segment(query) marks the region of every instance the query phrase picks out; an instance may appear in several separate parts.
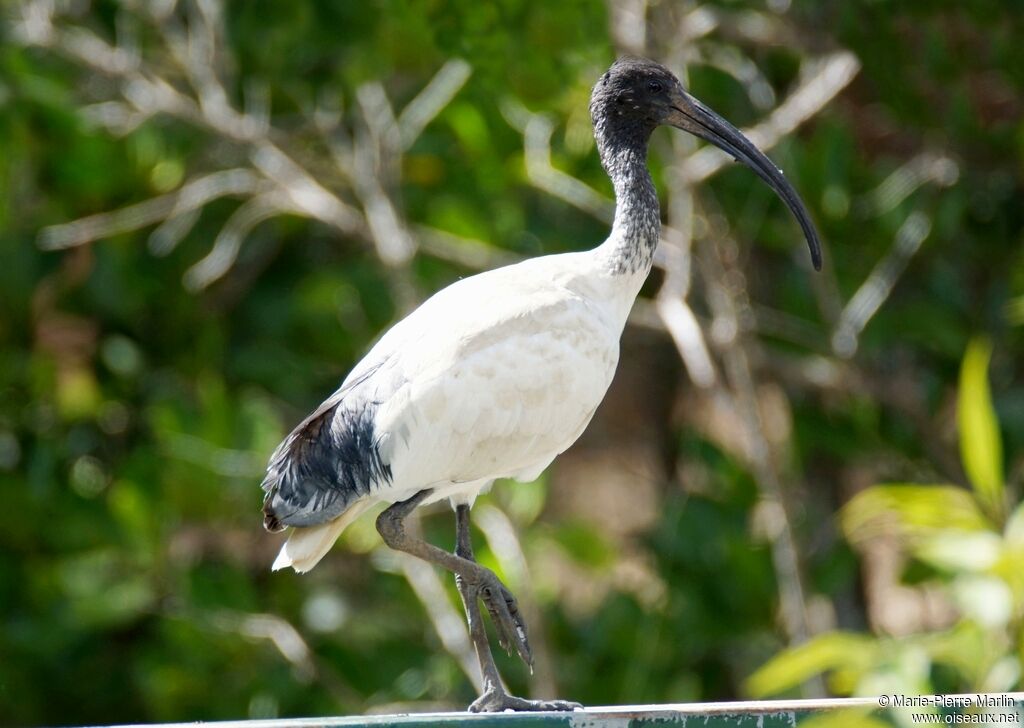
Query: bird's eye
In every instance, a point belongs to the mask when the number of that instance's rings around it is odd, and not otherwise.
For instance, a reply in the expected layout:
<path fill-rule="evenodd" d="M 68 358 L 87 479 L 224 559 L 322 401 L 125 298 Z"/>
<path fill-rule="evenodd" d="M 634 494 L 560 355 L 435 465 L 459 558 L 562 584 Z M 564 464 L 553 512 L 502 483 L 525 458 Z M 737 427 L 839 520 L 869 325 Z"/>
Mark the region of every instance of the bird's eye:
<path fill-rule="evenodd" d="M 649 81 L 648 86 L 649 90 L 654 93 L 659 93 L 663 91 L 663 85 L 658 81 Z"/>

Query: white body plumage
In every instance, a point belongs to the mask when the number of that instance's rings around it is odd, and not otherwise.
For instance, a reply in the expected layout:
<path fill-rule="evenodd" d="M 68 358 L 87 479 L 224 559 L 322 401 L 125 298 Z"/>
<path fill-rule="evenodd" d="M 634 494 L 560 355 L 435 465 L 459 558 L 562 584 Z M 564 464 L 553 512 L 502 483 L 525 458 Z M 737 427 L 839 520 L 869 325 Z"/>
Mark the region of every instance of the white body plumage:
<path fill-rule="evenodd" d="M 289 567 L 306 572 L 321 559 L 347 524 L 375 503 L 402 501 L 425 489 L 433 490 L 426 503 L 449 497 L 454 504 L 471 502 L 498 477 L 532 481 L 582 434 L 611 383 L 618 360 L 620 338 L 629 310 L 649 270 L 649 261 L 634 271 L 621 271 L 624 228 L 617 224 L 607 242 L 592 251 L 539 257 L 461 280 L 434 295 L 386 333 L 349 375 L 342 387 L 366 377 L 361 390 L 376 406 L 372 422 L 381 461 L 390 468 L 390 482 L 380 482 L 331 522 L 294 529 L 273 567 Z"/>

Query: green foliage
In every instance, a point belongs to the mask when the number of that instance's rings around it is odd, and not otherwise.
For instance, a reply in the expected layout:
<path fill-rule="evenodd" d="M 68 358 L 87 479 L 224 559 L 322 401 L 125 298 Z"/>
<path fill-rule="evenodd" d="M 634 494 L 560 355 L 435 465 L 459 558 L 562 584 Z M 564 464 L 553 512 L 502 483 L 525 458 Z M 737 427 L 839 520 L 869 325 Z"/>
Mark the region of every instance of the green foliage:
<path fill-rule="evenodd" d="M 958 421 L 961 432 L 960 439 L 960 454 L 967 474 L 980 502 L 988 513 L 1001 520 L 1004 495 L 1002 444 L 989 389 L 987 372 L 991 354 L 991 343 L 975 340 L 970 345 L 965 355 L 961 369 L 958 402 Z"/>
<path fill-rule="evenodd" d="M 879 536 L 896 526 L 904 536 L 928 535 L 941 530 L 974 531 L 990 528 L 991 524 L 981 511 L 975 498 L 961 487 L 950 485 L 929 485 L 883 484 L 861 491 L 848 502 L 841 513 L 843 532 L 855 543 L 863 543 Z"/>
<path fill-rule="evenodd" d="M 857 676 L 867 668 L 875 664 L 878 650 L 876 642 L 868 636 L 852 633 L 832 632 L 814 637 L 809 641 L 783 652 L 751 675 L 746 682 L 747 689 L 753 697 L 763 697 L 785 692 L 794 688 L 811 677 L 824 672 L 832 672 L 831 687 L 838 692 L 851 692 Z"/>
<path fill-rule="evenodd" d="M 1018 504 L 1007 522 L 998 517 L 1004 506 L 1001 440 L 986 375 L 992 346 L 978 339 L 968 345 L 961 369 L 958 402 L 960 449 L 974 491 L 955 485 L 873 485 L 854 496 L 842 510 L 840 521 L 847 540 L 863 547 L 892 536 L 898 538 L 905 553 L 927 569 L 928 579 L 941 585 L 943 595 L 956 610 L 959 620 L 951 628 L 894 639 L 857 633 L 829 632 L 780 653 L 747 679 L 747 690 L 757 697 L 787 692 L 815 675 L 828 674 L 830 687 L 837 694 L 870 696 L 881 693 L 932 694 L 939 691 L 956 692 L 1009 691 L 1020 682 L 1024 666 L 1024 591 L 1022 535 L 1024 503 Z"/>

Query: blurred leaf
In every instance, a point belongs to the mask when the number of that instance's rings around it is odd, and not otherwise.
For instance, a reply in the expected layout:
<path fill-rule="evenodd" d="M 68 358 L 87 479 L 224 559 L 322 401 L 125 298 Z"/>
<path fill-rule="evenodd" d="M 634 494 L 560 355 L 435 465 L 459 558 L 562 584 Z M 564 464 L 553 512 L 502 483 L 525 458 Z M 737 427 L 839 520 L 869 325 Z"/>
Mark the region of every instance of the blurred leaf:
<path fill-rule="evenodd" d="M 961 621 L 950 629 L 924 635 L 921 640 L 922 645 L 934 662 L 954 667 L 968 679 L 966 687 L 976 688 L 976 680 L 985 669 L 986 662 L 991 659 L 992 647 L 992 634 L 974 621 Z"/>
<path fill-rule="evenodd" d="M 122 554 L 112 549 L 99 549 L 67 558 L 58 566 L 58 578 L 68 600 L 67 604 L 74 619 L 81 624 L 93 627 L 109 627 L 121 624 L 136 618 L 149 609 L 155 598 L 154 591 L 144 570 L 133 564 L 128 563 Z"/>
<path fill-rule="evenodd" d="M 1016 326 L 1024 325 L 1024 296 L 1019 296 L 1007 302 L 1005 310 L 1007 320 L 1011 325 Z"/>
<path fill-rule="evenodd" d="M 480 155 L 487 151 L 489 144 L 489 135 L 486 122 L 477 107 L 465 102 L 457 102 L 450 105 L 444 114 L 459 139 L 466 149 L 475 155 Z"/>
<path fill-rule="evenodd" d="M 991 568 L 998 560 L 1001 552 L 1002 540 L 997 534 L 985 531 L 960 531 L 950 529 L 937 532 L 924 538 L 913 546 L 914 555 L 937 568 L 952 572 L 979 572 Z"/>
<path fill-rule="evenodd" d="M 57 391 L 57 401 L 60 412 L 65 418 L 70 420 L 84 418 L 94 415 L 101 403 L 101 392 L 93 372 L 84 368 L 74 368 L 62 373 L 58 378 Z"/>
<path fill-rule="evenodd" d="M 1024 502 L 1021 502 L 1014 510 L 1008 518 L 1004 531 L 1004 536 L 1009 546 L 1016 547 L 1024 547 Z"/>
<path fill-rule="evenodd" d="M 985 676 L 982 683 L 978 687 L 981 692 L 998 693 L 1009 692 L 1019 685 L 1022 671 L 1020 660 L 1014 655 L 1010 654 L 996 661 L 991 670 Z"/>
<path fill-rule="evenodd" d="M 926 694 L 931 690 L 930 676 L 933 660 L 921 640 L 911 636 L 896 640 L 875 639 L 878 650 L 868 669 L 862 669 L 862 674 L 855 691 L 857 695 L 878 695 L 886 693 L 892 694 L 915 695 Z"/>
<path fill-rule="evenodd" d="M 882 484 L 867 488 L 852 498 L 840 512 L 842 529 L 851 543 L 860 544 L 887 533 L 895 531 L 904 535 L 921 535 L 933 531 L 959 530 L 963 531 L 986 530 L 992 527 L 968 491 L 953 485 Z"/>
<path fill-rule="evenodd" d="M 576 563 L 594 568 L 601 568 L 614 562 L 616 557 L 616 551 L 613 546 L 595 525 L 580 521 L 565 523 L 555 530 L 553 535 L 566 552 Z"/>
<path fill-rule="evenodd" d="M 1011 618 L 1013 609 L 1013 595 L 1004 581 L 995 577 L 973 574 L 957 577 L 953 586 L 953 594 L 958 607 L 963 615 L 990 629 L 998 629 L 1006 626 Z"/>
<path fill-rule="evenodd" d="M 814 676 L 841 667 L 859 666 L 864 667 L 869 665 L 877 650 L 875 640 L 868 636 L 845 632 L 831 632 L 814 637 L 804 644 L 786 649 L 752 674 L 745 683 L 746 693 L 756 698 L 779 694 L 796 687 Z"/>
<path fill-rule="evenodd" d="M 962 363 L 958 401 L 958 417 L 961 457 L 968 476 L 981 502 L 989 512 L 997 516 L 1002 515 L 1004 493 L 1002 447 L 998 424 L 992 404 L 987 372 L 992 350 L 991 344 L 985 340 L 975 339 L 969 345 Z"/>
<path fill-rule="evenodd" d="M 518 526 L 525 526 L 534 522 L 541 513 L 547 500 L 547 474 L 543 474 L 535 480 L 527 483 L 509 482 L 504 483 L 507 487 L 501 488 L 499 483 L 498 493 L 505 510 Z"/>

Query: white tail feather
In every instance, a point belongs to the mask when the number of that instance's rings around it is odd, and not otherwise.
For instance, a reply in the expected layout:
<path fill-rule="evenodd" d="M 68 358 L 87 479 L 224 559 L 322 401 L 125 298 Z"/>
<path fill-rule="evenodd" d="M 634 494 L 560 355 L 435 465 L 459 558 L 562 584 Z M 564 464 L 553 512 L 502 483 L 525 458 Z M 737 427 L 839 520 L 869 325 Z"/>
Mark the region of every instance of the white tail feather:
<path fill-rule="evenodd" d="M 373 503 L 368 499 L 357 502 L 350 507 L 337 519 L 317 526 L 309 527 L 293 528 L 289 537 L 283 546 L 271 568 L 275 571 L 288 567 L 299 573 L 305 573 L 312 569 L 330 549 L 346 527 L 367 509 Z"/>

